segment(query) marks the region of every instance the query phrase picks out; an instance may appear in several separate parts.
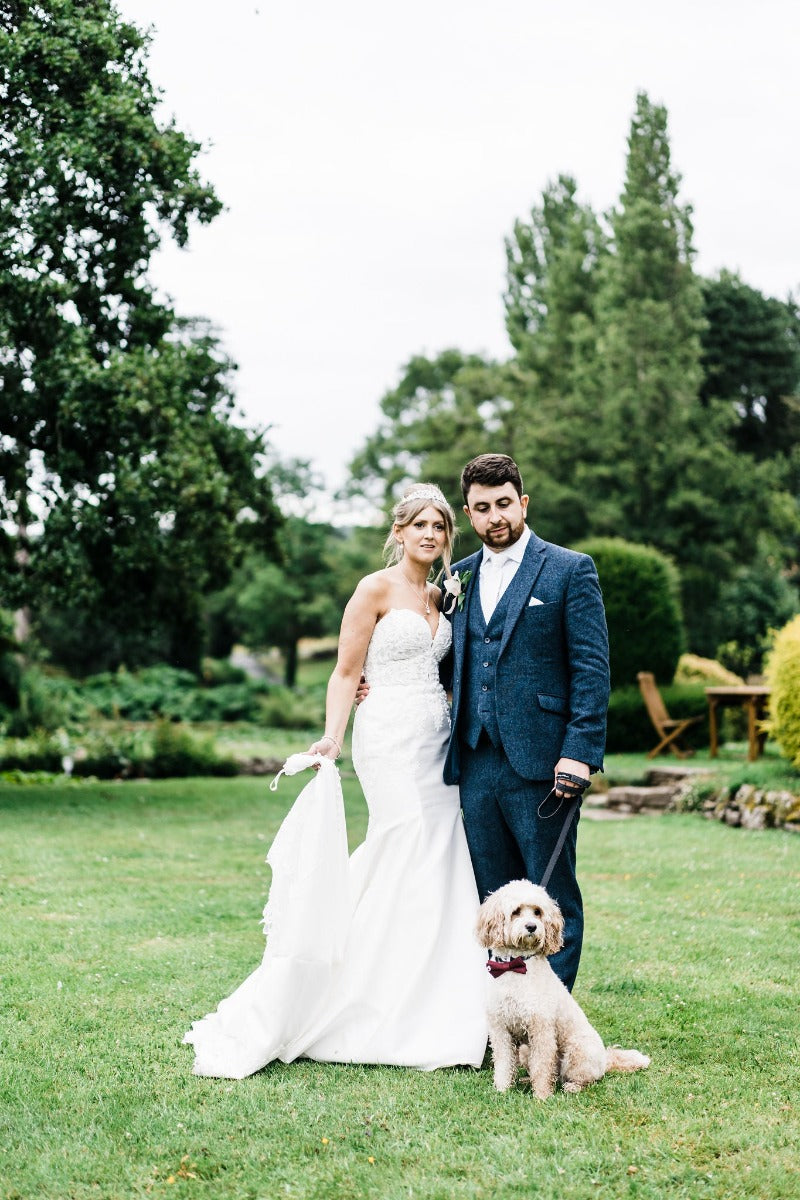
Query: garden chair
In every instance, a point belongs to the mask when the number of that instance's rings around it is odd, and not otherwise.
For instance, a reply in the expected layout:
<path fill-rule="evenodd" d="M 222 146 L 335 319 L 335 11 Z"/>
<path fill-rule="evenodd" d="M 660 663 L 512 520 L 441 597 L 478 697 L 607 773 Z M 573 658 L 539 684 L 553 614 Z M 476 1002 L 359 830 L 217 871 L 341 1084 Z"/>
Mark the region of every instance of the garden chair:
<path fill-rule="evenodd" d="M 688 728 L 703 720 L 701 716 L 677 719 L 670 718 L 657 685 L 653 674 L 649 672 L 638 672 L 637 678 L 642 696 L 649 716 L 655 729 L 661 740 L 648 754 L 647 758 L 653 758 L 663 751 L 668 749 L 679 758 L 685 758 L 693 754 L 693 750 L 681 749 L 677 743 L 679 738 Z"/>

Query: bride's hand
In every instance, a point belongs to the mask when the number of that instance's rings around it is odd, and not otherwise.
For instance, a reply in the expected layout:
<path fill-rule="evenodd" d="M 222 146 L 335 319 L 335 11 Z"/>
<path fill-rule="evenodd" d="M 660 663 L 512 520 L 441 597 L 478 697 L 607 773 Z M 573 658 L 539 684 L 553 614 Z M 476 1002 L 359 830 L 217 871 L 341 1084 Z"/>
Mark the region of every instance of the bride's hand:
<path fill-rule="evenodd" d="M 336 740 L 329 735 L 325 735 L 311 746 L 307 752 L 310 755 L 318 755 L 335 761 L 341 752 L 341 748 Z"/>

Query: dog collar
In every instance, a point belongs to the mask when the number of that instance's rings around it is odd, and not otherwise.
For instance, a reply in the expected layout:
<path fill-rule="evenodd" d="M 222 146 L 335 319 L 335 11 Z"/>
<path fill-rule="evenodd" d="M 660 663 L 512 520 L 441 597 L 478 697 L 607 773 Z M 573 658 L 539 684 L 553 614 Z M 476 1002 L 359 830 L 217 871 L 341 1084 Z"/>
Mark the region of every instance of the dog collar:
<path fill-rule="evenodd" d="M 526 962 L 532 957 L 531 955 L 517 956 L 507 959 L 498 958 L 490 954 L 486 965 L 491 977 L 496 978 L 508 972 L 527 974 Z"/>

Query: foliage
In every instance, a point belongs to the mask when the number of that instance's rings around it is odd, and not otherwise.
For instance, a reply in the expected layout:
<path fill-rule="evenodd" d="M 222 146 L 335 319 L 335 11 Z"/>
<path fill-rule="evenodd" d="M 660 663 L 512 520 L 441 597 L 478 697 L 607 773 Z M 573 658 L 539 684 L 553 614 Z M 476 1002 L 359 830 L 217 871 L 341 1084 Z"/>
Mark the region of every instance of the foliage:
<path fill-rule="evenodd" d="M 380 403 L 382 415 L 380 425 L 351 463 L 352 491 L 365 492 L 389 510 L 406 482 L 420 478 L 436 480 L 457 513 L 463 504 L 459 483 L 462 466 L 470 459 L 486 450 L 489 437 L 493 451 L 515 454 L 515 429 L 509 418 L 514 406 L 509 394 L 516 386 L 517 367 L 506 367 L 450 348 L 431 358 L 418 354 L 407 363 L 397 387 L 386 393 Z"/>
<path fill-rule="evenodd" d="M 594 559 L 603 595 L 609 632 L 612 688 L 634 683 L 639 670 L 652 671 L 659 683 L 671 683 L 685 639 L 680 600 L 679 576 L 674 564 L 654 548 L 630 543 L 618 538 L 597 538 L 576 547 Z"/>
<path fill-rule="evenodd" d="M 782 753 L 795 767 L 800 768 L 800 614 L 785 625 L 776 635 L 766 663 L 766 676 L 770 690 L 768 727 L 770 736 L 778 742 Z"/>
<path fill-rule="evenodd" d="M 17 709 L 19 702 L 21 671 L 18 655 L 19 648 L 15 636 L 13 615 L 0 609 L 0 713 L 4 709 Z"/>
<path fill-rule="evenodd" d="M 800 596 L 796 587 L 789 581 L 772 556 L 762 552 L 751 562 L 740 566 L 720 589 L 718 621 L 723 651 L 727 659 L 737 659 L 745 668 L 743 674 L 756 674 L 760 672 L 763 658 L 769 648 L 771 631 L 784 625 L 800 608 Z"/>
<path fill-rule="evenodd" d="M 63 771 L 62 763 L 65 752 L 64 740 L 42 730 L 27 737 L 11 737 L 0 739 L 0 770 L 5 772 L 16 771 L 30 772 L 41 771 L 54 773 Z"/>
<path fill-rule="evenodd" d="M 607 719 L 607 753 L 612 754 L 646 751 L 653 747 L 659 739 L 655 732 L 638 687 L 629 686 L 614 689 L 610 696 Z M 687 729 L 681 740 L 681 745 L 691 748 L 701 748 L 708 745 L 708 708 L 703 686 L 696 684 L 659 686 L 665 705 L 672 719 L 697 716 L 705 719 Z"/>
<path fill-rule="evenodd" d="M 710 685 L 725 685 L 736 686 L 745 683 L 744 679 L 727 669 L 718 661 L 691 654 L 684 653 L 680 657 L 674 678 L 676 684 L 700 683 Z"/>
<path fill-rule="evenodd" d="M 218 1200 L 285 1195 L 397 1200 L 411 1192 L 422 1200 L 520 1200 L 536 1191 L 555 1200 L 687 1197 L 697 1200 L 791 1196 L 799 1152 L 795 1067 L 788 1050 L 796 1036 L 796 891 L 800 841 L 777 832 L 749 835 L 691 816 L 580 823 L 579 855 L 588 929 L 576 996 L 606 1041 L 639 1046 L 655 1059 L 649 1073 L 611 1076 L 577 1096 L 559 1094 L 542 1107 L 521 1089 L 498 1099 L 488 1069 L 426 1072 L 303 1061 L 272 1066 L 239 1086 L 191 1077 L 191 1050 L 179 1042 L 189 1019 L 207 1012 L 251 971 L 264 950 L 259 918 L 268 885 L 265 850 L 304 779 L 284 781 L 274 796 L 260 780 L 203 780 L 2 789 L 4 919 L 0 928 L 3 1034 L 0 1087 L 5 1123 L 0 1170 L 7 1194 L 44 1199 L 207 1193 Z M 344 779 L 348 824 L 358 838 L 364 830 L 363 803 L 354 780 Z M 743 912 L 764 952 L 742 954 Z M 503 1174 L 487 1169 L 487 1146 Z"/>
<path fill-rule="evenodd" d="M 335 561 L 337 538 L 331 527 L 291 516 L 286 518 L 280 537 L 283 565 L 262 559 L 251 560 L 235 580 L 235 621 L 243 640 L 253 648 L 279 647 L 285 656 L 285 682 L 287 687 L 294 686 L 297 673 L 298 643 L 301 638 L 320 636 L 338 631 L 343 603 L 337 595 Z"/>
<path fill-rule="evenodd" d="M 8 738 L 0 740 L 0 771 L 7 773 L 64 772 L 76 778 L 125 779 L 149 777 L 156 778 L 236 774 L 237 766 L 232 758 L 218 754 L 212 737 L 195 735 L 182 725 L 162 719 L 153 728 L 118 725 L 86 729 L 68 736 L 62 731 L 52 734 L 41 731 L 24 738 Z"/>
<path fill-rule="evenodd" d="M 702 280 L 705 326 L 702 335 L 704 378 L 700 395 L 705 404 L 721 399 L 730 404 L 736 415 L 735 439 L 738 448 L 759 458 L 787 452 L 800 438 L 800 312 L 794 299 L 783 301 L 768 297 L 746 284 L 734 273 L 722 271 L 716 278 Z"/>
<path fill-rule="evenodd" d="M 245 530 L 265 549 L 273 547 L 276 516 L 267 482 L 257 471 L 264 440 L 235 424 L 227 363 L 213 336 L 198 323 L 182 322 L 156 298 L 145 274 L 151 257 L 165 235 L 185 245 L 192 220 L 211 221 L 222 205 L 193 165 L 201 146 L 158 118 L 159 97 L 146 72 L 147 38 L 123 20 L 110 0 L 59 0 L 51 5 L 7 4 L 0 15 L 0 249 L 0 478 L 0 516 L 19 531 L 14 558 L 4 542 L 6 603 L 34 602 L 41 629 L 63 662 L 78 670 L 147 660 L 147 647 L 196 670 L 202 649 L 201 597 L 236 562 Z M 101 624 L 111 632 L 98 646 L 94 635 Z"/>
<path fill-rule="evenodd" d="M 148 774 L 155 778 L 167 778 L 197 776 L 230 776 L 238 773 L 234 760 L 218 756 L 212 738 L 198 738 L 181 725 L 165 720 L 157 722 L 152 741 L 152 758 L 148 766 Z"/>
<path fill-rule="evenodd" d="M 247 681 L 201 687 L 193 673 L 161 664 L 134 673 L 121 669 L 115 673 L 105 673 L 88 678 L 81 686 L 80 693 L 85 702 L 105 717 L 144 721 L 160 716 L 170 719 L 194 721 L 229 721 L 246 719 L 259 720 L 262 714 L 261 698 L 271 689 L 267 681 Z"/>

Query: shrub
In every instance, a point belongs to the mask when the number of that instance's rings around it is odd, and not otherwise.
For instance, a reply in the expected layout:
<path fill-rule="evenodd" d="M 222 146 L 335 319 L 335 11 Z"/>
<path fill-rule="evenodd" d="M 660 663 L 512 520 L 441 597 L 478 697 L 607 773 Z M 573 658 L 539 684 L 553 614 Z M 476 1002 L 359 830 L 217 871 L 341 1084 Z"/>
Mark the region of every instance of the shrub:
<path fill-rule="evenodd" d="M 224 659 L 205 657 L 202 662 L 202 679 L 205 686 L 214 688 L 223 685 L 247 683 L 247 673 L 241 668 Z"/>
<path fill-rule="evenodd" d="M 261 700 L 261 719 L 264 725 L 275 728 L 306 730 L 315 728 L 324 722 L 324 697 L 302 696 L 284 688 L 274 688 Z"/>
<path fill-rule="evenodd" d="M 609 630 L 612 688 L 635 684 L 638 671 L 651 671 L 661 685 L 671 683 L 685 640 L 685 635 L 680 598 L 680 583 L 677 569 L 671 560 L 655 549 L 615 538 L 596 538 L 583 543 L 577 548 L 591 556 L 596 564 L 604 599 Z"/>
<path fill-rule="evenodd" d="M 649 751 L 659 740 L 648 715 L 638 687 L 625 687 L 613 691 L 610 697 L 608 712 L 607 753 L 640 753 Z M 671 717 L 677 719 L 685 717 L 700 716 L 707 718 L 708 708 L 703 685 L 687 684 L 659 688 Z M 704 720 L 689 728 L 681 738 L 681 746 L 697 749 L 708 745 L 708 721 Z"/>
<path fill-rule="evenodd" d="M 691 654 L 683 654 L 680 658 L 674 679 L 675 684 L 701 683 L 711 686 L 735 686 L 744 684 L 745 680 L 715 660 Z"/>
<path fill-rule="evenodd" d="M 40 771 L 58 773 L 62 771 L 62 760 L 65 752 L 63 741 L 44 731 L 40 731 L 30 737 L 20 738 L 7 738 L 0 741 L 0 772 L 19 771 Z"/>
<path fill-rule="evenodd" d="M 771 736 L 778 742 L 782 754 L 796 767 L 800 768 L 800 616 L 796 616 L 776 634 L 766 665 L 766 677 L 770 688 L 769 719 L 768 727 Z"/>
<path fill-rule="evenodd" d="M 152 758 L 147 772 L 155 778 L 182 777 L 207 775 L 218 776 L 230 776 L 237 774 L 237 766 L 234 760 L 217 755 L 212 738 L 197 738 L 181 725 L 163 720 L 157 723 L 153 738 Z"/>

